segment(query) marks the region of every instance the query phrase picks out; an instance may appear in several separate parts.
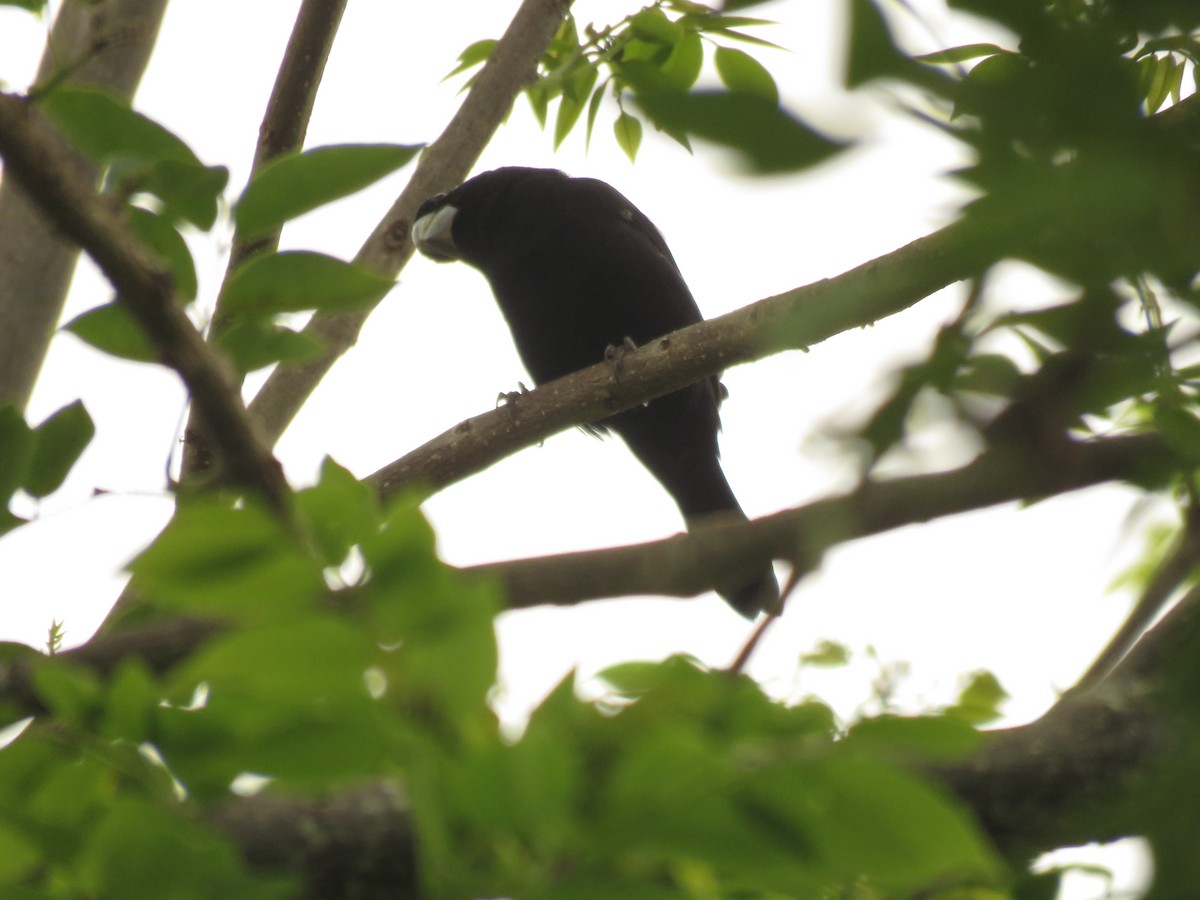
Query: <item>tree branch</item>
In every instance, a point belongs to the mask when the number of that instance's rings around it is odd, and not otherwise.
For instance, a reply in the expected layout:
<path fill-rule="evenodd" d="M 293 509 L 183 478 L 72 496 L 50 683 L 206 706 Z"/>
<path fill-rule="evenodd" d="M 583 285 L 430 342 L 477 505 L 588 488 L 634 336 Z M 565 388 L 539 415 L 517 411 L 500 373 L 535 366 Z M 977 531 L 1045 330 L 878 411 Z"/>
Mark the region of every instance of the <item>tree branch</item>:
<path fill-rule="evenodd" d="M 206 345 L 174 297 L 169 275 L 143 248 L 126 223 L 68 161 L 65 142 L 36 107 L 17 96 L 0 92 L 0 155 L 4 160 L 6 173 L 15 178 L 51 222 L 92 257 L 116 289 L 118 298 L 147 334 L 163 362 L 179 373 L 208 429 L 220 442 L 219 449 L 233 482 L 261 495 L 276 510 L 285 508 L 288 489 L 280 467 L 247 414 L 226 362 Z"/>
<path fill-rule="evenodd" d="M 302 146 L 329 53 L 344 11 L 346 0 L 304 0 L 291 33 L 261 125 L 250 175 L 251 179 L 271 159 Z M 194 408 L 185 429 L 185 442 L 180 476 L 184 480 L 201 475 L 211 467 L 214 441 L 194 419 Z M 239 233 L 235 233 L 223 283 L 252 255 L 277 249 L 282 226 L 278 226 L 270 232 L 248 241 Z M 228 327 L 228 321 L 218 301 L 208 339 L 214 340 Z"/>
<path fill-rule="evenodd" d="M 1174 456 L 1155 435 L 1135 435 L 1080 442 L 1063 439 L 1059 446 L 991 449 L 966 466 L 949 472 L 864 483 L 852 492 L 751 521 L 703 525 L 686 534 L 644 544 L 466 567 L 462 573 L 500 580 L 508 593 L 508 609 L 545 604 L 568 605 L 599 598 L 652 594 L 687 597 L 709 590 L 732 573 L 758 571 L 773 558 L 790 560 L 797 577 L 815 568 L 824 552 L 838 544 L 912 524 L 1006 502 L 1040 498 L 1114 480 L 1139 480 L 1174 464 Z M 103 673 L 127 656 L 137 656 L 155 672 L 165 672 L 224 627 L 210 621 L 169 620 L 142 627 L 106 632 L 61 656 Z M 0 700 L 13 702 L 32 715 L 40 711 L 24 661 L 0 669 Z"/>
<path fill-rule="evenodd" d="M 11 403 L 24 410 L 35 384 L 63 308 L 79 251 L 76 244 L 66 239 L 53 222 L 42 214 L 35 202 L 22 191 L 13 178 L 0 180 L 0 320 L 6 324 L 0 332 L 0 404 Z M 38 70 L 37 83 L 45 83 L 70 71 L 67 83 L 93 85 L 126 99 L 131 99 L 149 61 L 167 0 L 104 0 L 93 3 L 65 3 L 57 16 Z M 97 173 L 95 166 L 75 153 L 68 153 L 63 163 L 72 167 L 81 181 L 94 183 Z"/>
<path fill-rule="evenodd" d="M 907 308 L 937 290 L 972 275 L 1004 255 L 1005 244 L 997 235 L 981 233 L 972 222 L 959 222 L 837 276 L 780 294 L 655 340 L 622 357 L 619 386 L 609 364 L 602 363 L 541 386 L 504 407 L 468 419 L 369 476 L 366 480 L 384 497 L 414 485 L 439 489 L 481 470 L 508 455 L 574 425 L 586 424 L 685 386 L 734 365 L 792 349 L 803 349 L 852 328 L 862 327 Z"/>
<path fill-rule="evenodd" d="M 786 559 L 802 574 L 815 569 L 825 551 L 839 544 L 916 523 L 1007 502 L 1041 498 L 1115 480 L 1140 480 L 1175 463 L 1174 456 L 1155 435 L 1137 435 L 1082 442 L 1063 440 L 1055 446 L 990 449 L 967 465 L 949 472 L 865 482 L 854 491 L 751 521 L 702 525 L 684 535 L 637 545 L 478 565 L 462 571 L 500 580 L 506 589 L 509 609 L 546 604 L 568 605 L 607 597 L 648 594 L 687 597 L 712 589 L 724 575 L 757 571 L 774 559 Z"/>
<path fill-rule="evenodd" d="M 414 250 L 408 234 L 412 218 L 423 199 L 461 183 L 507 114 L 516 96 L 533 78 L 539 61 L 570 6 L 571 0 L 524 0 L 454 117 L 438 139 L 423 152 L 411 180 L 357 253 L 354 261 L 390 277 L 400 272 Z M 326 348 L 321 358 L 308 363 L 276 369 L 250 404 L 250 411 L 261 423 L 270 442 L 277 440 L 334 362 L 355 343 L 371 308 L 341 315 L 313 317 L 303 333 L 316 337 Z"/>

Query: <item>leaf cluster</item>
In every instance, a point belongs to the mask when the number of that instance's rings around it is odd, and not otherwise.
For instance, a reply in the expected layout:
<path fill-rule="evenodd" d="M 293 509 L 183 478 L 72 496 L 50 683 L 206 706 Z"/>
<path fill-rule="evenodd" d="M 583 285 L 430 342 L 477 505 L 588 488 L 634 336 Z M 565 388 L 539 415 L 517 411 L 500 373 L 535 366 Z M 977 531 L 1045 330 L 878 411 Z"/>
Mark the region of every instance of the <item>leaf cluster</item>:
<path fill-rule="evenodd" d="M 1188 460 L 1196 457 L 1199 415 L 1196 372 L 1190 358 L 1199 322 L 1195 278 L 1200 266 L 1194 203 L 1200 189 L 1194 164 L 1195 135 L 1153 115 L 1169 98 L 1178 103 L 1182 71 L 1194 66 L 1198 45 L 1194 33 L 1145 33 L 1148 21 L 1175 30 L 1195 27 L 1191 17 L 1165 4 L 1153 15 L 1138 15 L 1117 3 L 959 2 L 957 8 L 990 18 L 1015 33 L 1013 47 L 976 43 L 914 58 L 897 45 L 880 7 L 863 0 L 855 3 L 847 80 L 853 88 L 889 80 L 917 89 L 925 108 L 916 114 L 969 147 L 973 162 L 957 174 L 977 195 L 964 209 L 964 220 L 993 238 L 993 263 L 1014 259 L 1033 264 L 1064 283 L 1072 299 L 1032 311 L 989 289 L 988 266 L 981 269 L 957 319 L 942 329 L 926 359 L 900 372 L 895 390 L 858 433 L 872 461 L 904 442 L 920 397 L 936 394 L 947 399 L 962 422 L 995 440 L 1009 427 L 1077 435 L 1117 430 L 1155 430 Z M 1147 473 L 1147 484 L 1161 484 L 1172 472 Z M 1011 415 L 985 424 L 1004 405 Z"/>
<path fill-rule="evenodd" d="M 581 33 L 573 17 L 568 15 L 543 58 L 536 81 L 525 92 L 537 120 L 545 127 L 555 100 L 554 145 L 559 147 L 586 112 L 586 140 L 590 143 L 598 116 L 607 96 L 618 108 L 612 127 L 617 145 L 634 161 L 643 138 L 645 120 L 690 150 L 692 137 L 730 148 L 747 169 L 762 174 L 793 171 L 817 164 L 843 148 L 841 144 L 825 136 L 780 105 L 780 92 L 770 71 L 753 55 L 729 43 L 736 42 L 768 49 L 783 49 L 744 30 L 772 25 L 768 20 L 729 13 L 754 3 L 739 4 L 719 10 L 688 0 L 660 0 L 601 30 L 588 25 Z M 487 60 L 496 42 L 487 40 L 469 45 L 448 77 L 465 72 Z M 697 88 L 708 52 L 722 88 Z"/>
<path fill-rule="evenodd" d="M 649 891 L 666 896 L 809 897 L 854 886 L 862 897 L 904 894 L 930 884 L 997 884 L 1004 872 L 966 814 L 905 769 L 916 760 L 956 759 L 976 745 L 976 733 L 957 717 L 862 721 L 841 742 L 830 710 L 814 700 L 789 707 L 767 698 L 749 678 L 705 670 L 689 659 L 623 664 L 601 675 L 610 688 L 599 702 L 580 701 L 569 678 L 544 701 L 519 739 L 506 739 L 488 705 L 498 662 L 492 624 L 500 597 L 487 583 L 467 582 L 436 559 L 431 532 L 410 499 L 381 510 L 369 490 L 329 460 L 317 484 L 297 494 L 298 534 L 252 503 L 234 507 L 213 496 L 186 502 L 160 538 L 130 565 L 136 585 L 152 611 L 219 622 L 226 627 L 184 661 L 161 673 L 129 658 L 105 676 L 68 660 L 10 646 L 8 655 L 33 667 L 33 690 L 47 712 L 0 754 L 0 886 L 32 896 L 148 897 L 163 884 L 189 884 L 194 896 L 287 896 L 288 879 L 249 870 L 207 820 L 233 788 L 281 795 L 325 792 L 370 778 L 403 783 L 416 829 L 420 878 L 429 896 L 586 897 Z"/>

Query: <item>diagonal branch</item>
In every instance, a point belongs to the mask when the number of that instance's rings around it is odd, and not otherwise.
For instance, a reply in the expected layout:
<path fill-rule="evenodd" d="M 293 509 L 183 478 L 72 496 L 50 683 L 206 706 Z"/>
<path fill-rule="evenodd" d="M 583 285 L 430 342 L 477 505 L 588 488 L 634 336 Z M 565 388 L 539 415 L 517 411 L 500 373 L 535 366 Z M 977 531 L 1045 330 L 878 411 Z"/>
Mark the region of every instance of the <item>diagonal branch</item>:
<path fill-rule="evenodd" d="M 396 275 L 412 256 L 413 247 L 408 235 L 411 221 L 421 201 L 462 181 L 508 113 L 516 96 L 534 78 L 537 65 L 570 6 L 572 0 L 524 0 L 454 117 L 438 139 L 424 151 L 411 180 L 357 253 L 355 261 L 390 277 Z M 316 337 L 326 348 L 321 358 L 308 363 L 276 369 L 250 404 L 250 412 L 260 421 L 271 443 L 277 440 L 328 370 L 356 341 L 371 308 L 336 316 L 314 316 L 303 333 Z"/>
<path fill-rule="evenodd" d="M 511 405 L 466 420 L 365 479 L 384 497 L 417 484 L 438 489 L 483 469 L 515 451 L 572 426 L 588 423 L 697 381 L 731 366 L 791 349 L 803 349 L 839 333 L 869 324 L 907 308 L 940 288 L 971 276 L 1004 255 L 1005 245 L 995 234 L 981 233 L 972 222 L 961 221 L 837 276 L 767 298 L 725 315 L 688 327 L 623 356 L 619 386 L 614 383 L 611 366 L 599 364 L 520 395 Z"/>
<path fill-rule="evenodd" d="M 233 482 L 262 496 L 276 510 L 285 508 L 288 489 L 280 467 L 246 412 L 231 372 L 222 358 L 207 346 L 175 299 L 170 277 L 144 249 L 123 219 L 69 162 L 67 144 L 39 110 L 18 96 L 0 92 L 0 155 L 4 160 L 6 174 L 13 176 L 51 222 L 65 235 L 85 250 L 95 261 L 115 288 L 119 299 L 143 328 L 163 363 L 176 370 L 188 388 L 193 402 L 215 439 Z"/>

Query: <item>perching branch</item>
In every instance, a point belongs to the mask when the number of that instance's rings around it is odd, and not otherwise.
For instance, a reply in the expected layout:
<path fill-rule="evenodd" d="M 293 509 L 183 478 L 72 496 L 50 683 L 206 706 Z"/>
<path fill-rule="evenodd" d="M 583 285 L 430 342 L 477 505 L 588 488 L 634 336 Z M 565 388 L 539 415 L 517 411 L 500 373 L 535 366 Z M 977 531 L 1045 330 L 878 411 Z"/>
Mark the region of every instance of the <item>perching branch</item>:
<path fill-rule="evenodd" d="M 570 6 L 572 0 L 524 0 L 454 117 L 438 139 L 423 152 L 411 180 L 357 253 L 355 262 L 388 276 L 395 276 L 413 254 L 408 228 L 420 203 L 433 194 L 447 190 L 463 180 L 507 114 L 520 91 L 533 79 L 538 62 Z M 260 421 L 269 440 L 274 444 L 335 361 L 354 344 L 371 308 L 334 316 L 315 316 L 303 332 L 317 338 L 326 348 L 321 358 L 310 362 L 276 369 L 250 404 L 250 412 Z"/>
<path fill-rule="evenodd" d="M 65 142 L 37 108 L 17 95 L 0 92 L 0 151 L 7 175 L 12 176 L 60 232 L 86 250 L 116 289 L 118 299 L 138 322 L 157 351 L 160 361 L 174 369 L 186 384 L 194 404 L 215 439 L 232 482 L 260 494 L 275 510 L 284 508 L 288 491 L 281 469 L 245 409 L 232 375 L 224 359 L 207 346 L 174 297 L 170 276 L 142 246 L 123 219 L 70 163 Z"/>
<path fill-rule="evenodd" d="M 942 287 L 971 276 L 1005 254 L 1005 242 L 964 220 L 837 276 L 767 298 L 725 315 L 690 326 L 622 356 L 618 386 L 611 365 L 601 363 L 518 396 L 513 404 L 468 419 L 366 478 L 384 498 L 411 485 L 439 489 L 479 471 L 514 452 L 571 426 L 588 423 L 698 381 L 731 366 L 792 349 L 803 349 L 842 332 L 867 325 L 909 307 Z"/>

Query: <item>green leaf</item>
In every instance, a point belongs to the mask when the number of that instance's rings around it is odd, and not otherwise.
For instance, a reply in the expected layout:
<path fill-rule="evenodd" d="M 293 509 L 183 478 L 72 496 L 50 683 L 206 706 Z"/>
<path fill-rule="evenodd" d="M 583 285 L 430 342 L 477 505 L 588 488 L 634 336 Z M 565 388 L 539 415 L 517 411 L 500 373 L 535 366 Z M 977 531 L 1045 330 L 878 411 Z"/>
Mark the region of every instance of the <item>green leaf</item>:
<path fill-rule="evenodd" d="M 44 895 L 29 888 L 29 894 L 22 895 L 18 883 L 28 879 L 32 882 L 35 871 L 42 863 L 42 852 L 32 835 L 26 834 L 19 826 L 11 828 L 7 822 L 0 822 L 0 884 L 13 893 L 7 895 L 13 900 L 23 900 L 27 897 L 41 899 Z"/>
<path fill-rule="evenodd" d="M 588 106 L 587 125 L 585 143 L 585 147 L 589 147 L 596 117 L 604 95 L 607 84 L 607 82 L 594 90 Z"/>
<path fill-rule="evenodd" d="M 285 364 L 302 362 L 319 357 L 324 345 L 315 337 L 278 325 L 271 321 L 269 316 L 244 316 L 235 321 L 218 336 L 217 345 L 229 355 L 236 369 L 243 374 L 277 363 Z"/>
<path fill-rule="evenodd" d="M 846 645 L 826 639 L 819 642 L 811 651 L 801 654 L 800 659 L 801 665 L 806 665 L 822 667 L 837 667 L 847 665 L 851 657 L 851 652 Z"/>
<path fill-rule="evenodd" d="M 668 57 L 659 68 L 667 83 L 673 90 L 686 91 L 694 85 L 700 73 L 703 63 L 703 47 L 701 39 L 697 33 L 689 31 L 676 43 Z"/>
<path fill-rule="evenodd" d="M 243 238 L 252 238 L 279 226 L 284 222 L 330 202 L 358 191 L 399 169 L 413 158 L 424 145 L 363 144 L 322 147 L 284 156 L 271 161 L 255 175 L 234 208 L 234 220 Z"/>
<path fill-rule="evenodd" d="M 393 764 L 396 750 L 390 730 L 382 718 L 386 708 L 369 694 L 364 675 L 382 652 L 366 633 L 339 615 L 298 613 L 295 617 L 252 629 L 225 632 L 209 642 L 170 675 L 176 693 L 186 693 L 195 684 L 207 684 L 207 700 L 201 709 L 164 711 L 159 717 L 162 750 L 189 789 L 224 791 L 232 777 L 243 771 L 258 772 L 297 786 L 321 788 L 351 776 L 361 777 Z"/>
<path fill-rule="evenodd" d="M 121 661 L 115 674 L 109 679 L 100 734 L 111 740 L 125 740 L 135 746 L 152 738 L 151 723 L 163 698 L 163 693 L 156 680 L 142 660 L 136 657 L 128 657 Z"/>
<path fill-rule="evenodd" d="M 699 137 L 734 150 L 748 169 L 756 174 L 771 174 L 801 170 L 822 162 L 845 148 L 845 144 L 827 138 L 774 104 L 760 97 L 742 93 L 703 91 L 681 94 L 654 91 L 637 93 L 636 101 L 659 127 Z"/>
<path fill-rule="evenodd" d="M 915 63 L 895 45 L 886 21 L 880 11 L 872 0 L 852 0 L 850 38 L 846 77 L 846 87 L 856 88 L 876 79 L 894 77 L 904 78 L 910 75 L 919 64 Z"/>
<path fill-rule="evenodd" d="M 636 155 L 642 139 L 642 125 L 639 119 L 622 111 L 614 123 L 614 134 L 618 144 L 632 162 L 636 161 Z"/>
<path fill-rule="evenodd" d="M 632 16 L 629 20 L 629 27 L 634 33 L 644 40 L 673 46 L 683 39 L 685 33 L 682 27 L 668 18 L 662 10 L 656 7 L 647 7 Z"/>
<path fill-rule="evenodd" d="M 597 77 L 597 68 L 589 64 L 581 64 L 565 82 L 555 127 L 555 149 L 559 146 L 576 123 L 591 93 Z"/>
<path fill-rule="evenodd" d="M 498 42 L 494 39 L 485 39 L 472 43 L 458 57 L 458 65 L 441 80 L 445 81 L 487 60 L 490 56 Z"/>
<path fill-rule="evenodd" d="M 22 525 L 27 523 L 28 520 L 14 514 L 4 506 L 0 506 L 0 536 Z"/>
<path fill-rule="evenodd" d="M 1200 462 L 1200 420 L 1195 413 L 1174 403 L 1161 402 L 1154 405 L 1154 424 L 1157 431 L 1169 447 L 1184 458 L 1193 462 Z"/>
<path fill-rule="evenodd" d="M 550 94 L 539 82 L 529 86 L 525 93 L 539 126 L 544 129 L 546 124 L 550 98 Z"/>
<path fill-rule="evenodd" d="M 1001 354 L 985 354 L 974 354 L 965 360 L 959 372 L 955 375 L 954 386 L 957 390 L 974 392 L 999 397 L 1011 397 L 1021 381 L 1022 375 L 1019 368 L 1013 360 Z"/>
<path fill-rule="evenodd" d="M 119 302 L 112 302 L 83 313 L 62 327 L 95 348 L 114 356 L 140 362 L 158 362 L 157 352 L 131 314 Z"/>
<path fill-rule="evenodd" d="M 136 206 L 131 206 L 126 210 L 131 228 L 139 238 L 160 260 L 171 274 L 176 297 L 183 302 L 189 302 L 196 297 L 198 285 L 194 262 L 186 243 L 174 225 L 166 218 Z"/>
<path fill-rule="evenodd" d="M 6 5 L 18 7 L 34 12 L 40 12 L 46 7 L 46 0 L 0 0 L 0 5 Z"/>
<path fill-rule="evenodd" d="M 227 314 L 294 312 L 312 310 L 327 313 L 342 312 L 368 305 L 381 299 L 393 286 L 393 280 L 358 266 L 315 252 L 293 251 L 255 256 L 235 272 L 222 293 L 220 304 Z"/>
<path fill-rule="evenodd" d="M 766 48 L 778 50 L 786 50 L 786 48 L 780 45 L 737 30 L 725 28 L 716 28 L 711 31 L 726 38 L 739 41 Z"/>
<path fill-rule="evenodd" d="M 164 214 L 189 221 L 203 229 L 210 229 L 215 220 L 218 197 L 228 178 L 227 170 L 221 167 L 206 168 L 183 141 L 154 121 L 132 110 L 124 101 L 97 89 L 59 86 L 39 101 L 46 113 L 55 120 L 69 140 L 85 154 L 100 164 L 111 166 L 107 181 L 118 186 L 121 193 L 152 193 L 164 202 Z"/>
<path fill-rule="evenodd" d="M 842 757 L 828 760 L 819 767 L 819 782 L 810 801 L 824 812 L 817 835 L 822 849 L 841 871 L 864 874 L 885 887 L 895 886 L 899 893 L 913 892 L 949 875 L 960 878 L 993 876 L 999 869 L 972 820 L 951 801 L 943 798 L 912 775 L 864 761 Z"/>
<path fill-rule="evenodd" d="M 380 526 L 380 512 L 375 493 L 365 484 L 354 477 L 350 472 L 327 457 L 322 463 L 320 479 L 316 486 L 297 492 L 296 497 L 297 508 L 305 518 L 316 543 L 329 565 L 338 565 L 344 561 L 351 547 L 363 541 Z"/>
<path fill-rule="evenodd" d="M 1009 695 L 995 675 L 987 671 L 979 671 L 970 674 L 966 683 L 961 690 L 957 702 L 945 710 L 946 715 L 960 720 L 974 726 L 987 724 L 999 718 L 1002 714 L 1001 707 Z"/>
<path fill-rule="evenodd" d="M 721 7 L 724 12 L 731 12 L 756 6 L 771 1 L 769 0 L 725 0 Z"/>
<path fill-rule="evenodd" d="M 157 900 L 167 894 L 190 898 L 221 896 L 227 900 L 248 900 L 252 897 L 273 900 L 285 896 L 280 885 L 267 882 L 245 872 L 243 863 L 229 841 L 180 812 L 176 814 L 142 799 L 125 796 L 118 798 L 103 820 L 87 831 L 79 863 L 82 892 L 90 896 L 117 898 L 124 900 Z"/>
<path fill-rule="evenodd" d="M 837 883 L 863 881 L 875 888 L 880 896 L 909 896 L 943 880 L 955 883 L 992 880 L 1000 869 L 971 819 L 954 804 L 912 776 L 892 768 L 842 753 L 802 766 L 772 767 L 749 775 L 744 804 L 756 813 L 756 820 L 771 828 L 774 838 L 796 848 Z"/>
<path fill-rule="evenodd" d="M 123 101 L 106 92 L 93 88 L 69 86 L 58 86 L 39 101 L 46 114 L 53 118 L 70 141 L 85 154 L 101 164 L 108 164 L 120 159 L 154 162 L 170 159 L 201 167 L 200 161 L 183 141 L 154 121 L 134 111 Z"/>
<path fill-rule="evenodd" d="M 972 43 L 942 50 L 915 57 L 916 59 L 929 64 L 955 64 L 982 57 L 1006 52 L 1002 47 L 991 43 Z"/>
<path fill-rule="evenodd" d="M 720 47 L 715 51 L 714 60 L 721 81 L 730 91 L 749 93 L 760 97 L 774 104 L 778 104 L 779 97 L 776 83 L 767 69 L 759 62 L 747 53 L 734 48 Z"/>
<path fill-rule="evenodd" d="M 319 563 L 303 552 L 295 538 L 285 533 L 275 518 L 254 504 L 232 509 L 210 499 L 198 499 L 181 506 L 162 534 L 129 565 L 142 593 L 161 606 L 184 612 L 229 615 L 244 621 L 266 621 L 291 614 L 326 591 Z"/>
<path fill-rule="evenodd" d="M 101 698 L 101 685 L 97 676 L 89 670 L 71 663 L 60 657 L 41 659 L 33 669 L 33 685 L 38 696 L 54 714 L 67 722 L 82 726 L 91 712 L 97 707 Z"/>
<path fill-rule="evenodd" d="M 22 415 L 12 404 L 0 406 L 0 506 L 6 506 L 9 498 L 23 484 L 30 461 L 34 452 L 35 442 L 33 431 L 29 428 Z"/>
<path fill-rule="evenodd" d="M 963 758 L 979 747 L 983 736 L 961 718 L 945 716 L 906 716 L 884 715 L 861 721 L 853 726 L 843 743 L 843 747 L 878 760 L 909 767 L 932 762 L 946 762 Z"/>
<path fill-rule="evenodd" d="M 221 194 L 228 181 L 228 170 L 222 166 L 207 167 L 167 158 L 157 163 L 142 176 L 135 176 L 136 186 L 140 191 L 152 194 L 163 201 L 162 212 L 172 218 L 185 220 L 203 230 L 209 230 L 215 222 Z"/>
<path fill-rule="evenodd" d="M 85 450 L 95 433 L 95 427 L 81 400 L 59 409 L 33 430 L 34 446 L 24 484 L 25 490 L 35 497 L 45 497 L 60 487 L 71 469 Z"/>

